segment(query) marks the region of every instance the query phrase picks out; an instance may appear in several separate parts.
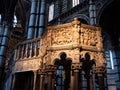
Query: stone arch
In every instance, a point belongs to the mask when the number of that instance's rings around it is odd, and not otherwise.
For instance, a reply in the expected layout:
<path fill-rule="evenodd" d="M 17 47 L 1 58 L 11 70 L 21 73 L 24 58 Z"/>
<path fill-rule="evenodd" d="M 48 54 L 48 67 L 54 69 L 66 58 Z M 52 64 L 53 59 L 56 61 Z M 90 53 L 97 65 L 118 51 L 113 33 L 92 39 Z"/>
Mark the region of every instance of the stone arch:
<path fill-rule="evenodd" d="M 94 57 L 94 52 L 86 51 L 82 51 L 80 55 L 80 58 L 85 58 L 85 55 L 88 54 L 90 55 L 90 60 L 96 59 Z"/>
<path fill-rule="evenodd" d="M 67 56 L 65 52 L 61 52 L 59 55 L 61 59 L 64 58 L 68 57 Z"/>
<path fill-rule="evenodd" d="M 53 63 L 55 66 L 60 59 L 59 58 L 55 58 L 53 61 Z"/>
<path fill-rule="evenodd" d="M 120 7 L 120 1 L 118 0 L 114 0 L 116 1 L 112 1 L 105 6 L 105 5 L 99 10 L 102 10 L 98 12 L 100 12 L 98 18 L 98 22 L 101 27 L 102 27 L 103 31 L 110 35 L 112 43 L 112 45 L 119 46 L 118 42 L 119 42 L 118 38 L 120 37 L 119 25 L 119 21 L 120 17 L 119 18 L 120 14 L 118 12 L 120 8 L 119 5 Z"/>
<path fill-rule="evenodd" d="M 84 60 L 88 60 L 86 61 L 92 63 L 90 64 L 95 64 L 95 67 L 98 62 L 99 64 L 99 59 L 97 53 L 96 52 L 88 51 L 82 51 L 80 55 L 80 62 L 85 62 L 83 61 L 87 62 Z"/>
<path fill-rule="evenodd" d="M 84 14 L 76 14 L 72 16 L 65 19 L 64 22 L 66 23 L 72 21 L 73 21 L 74 18 L 79 18 L 77 19 L 82 20 L 85 21 L 81 23 L 87 22 L 86 23 L 86 24 L 90 24 L 89 19 L 89 17 Z"/>
<path fill-rule="evenodd" d="M 70 77 L 71 66 L 71 62 L 70 58 L 67 58 L 67 56 L 65 52 L 60 52 L 59 55 L 60 59 L 58 58 L 55 59 L 54 62 L 55 60 L 54 65 L 57 66 L 56 75 L 56 83 L 60 83 L 58 84 L 60 85 L 56 84 L 56 88 L 57 87 L 61 86 L 62 87 L 66 90 L 67 90 L 71 87 L 69 86 L 70 82 L 70 79 L 71 75 Z M 62 81 L 59 81 L 60 80 Z"/>
<path fill-rule="evenodd" d="M 61 59 L 60 56 L 65 54 L 65 57 L 67 61 L 71 60 L 72 63 L 74 57 L 73 57 L 68 54 L 71 54 L 66 52 L 68 51 L 58 51 L 56 52 L 55 52 L 51 59 L 50 64 L 54 65 L 56 61 L 60 60 Z"/>
<path fill-rule="evenodd" d="M 103 32 L 103 46 L 104 50 L 108 50 L 112 48 L 112 43 L 111 38 L 109 34 L 105 32 Z"/>
<path fill-rule="evenodd" d="M 94 64 L 95 66 L 95 62 L 92 58 L 91 60 L 91 53 L 87 51 L 86 51 L 83 56 L 85 57 L 83 58 L 82 59 L 81 57 L 80 62 L 82 62 L 82 70 L 85 72 L 84 77 L 87 79 L 91 78 L 90 77 L 90 72 L 93 68 Z"/>
<path fill-rule="evenodd" d="M 58 55 L 59 57 L 58 58 L 54 58 L 54 60 L 50 63 L 53 65 L 58 61 L 62 60 L 62 58 L 66 59 L 64 60 L 70 63 L 72 62 L 72 58 L 66 56 L 68 55 L 64 52 L 60 52 Z"/>
<path fill-rule="evenodd" d="M 105 3 L 104 3 L 103 7 L 101 3 L 99 4 L 102 6 L 99 10 L 97 14 L 97 24 L 99 24 L 100 20 L 100 18 L 106 7 L 107 8 L 113 1 L 114 0 L 109 1 L 109 0 Z"/>

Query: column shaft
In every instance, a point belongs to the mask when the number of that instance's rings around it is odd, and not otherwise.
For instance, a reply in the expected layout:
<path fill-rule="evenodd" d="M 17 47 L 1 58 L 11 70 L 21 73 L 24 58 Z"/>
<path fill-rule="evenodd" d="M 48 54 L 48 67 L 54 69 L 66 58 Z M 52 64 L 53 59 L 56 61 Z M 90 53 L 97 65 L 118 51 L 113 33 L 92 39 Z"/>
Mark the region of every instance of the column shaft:
<path fill-rule="evenodd" d="M 2 42 L 2 38 L 4 30 L 3 25 L 0 25 L 0 45 Z"/>
<path fill-rule="evenodd" d="M 93 77 L 91 74 L 89 81 L 90 79 L 89 83 L 90 81 L 90 90 L 95 90 L 94 86 Z"/>
<path fill-rule="evenodd" d="M 79 81 L 78 83 L 79 77 L 79 70 L 74 70 L 74 90 L 79 90 L 78 85 Z"/>
<path fill-rule="evenodd" d="M 39 90 L 44 90 L 44 75 L 42 74 L 40 74 L 40 83 L 39 87 L 40 85 Z"/>
<path fill-rule="evenodd" d="M 93 78 L 93 74 L 92 73 L 88 73 L 87 78 L 87 90 L 94 90 L 94 85 Z"/>
<path fill-rule="evenodd" d="M 36 16 L 35 27 L 36 27 L 34 31 L 34 38 L 37 38 L 38 37 L 38 33 L 39 23 L 39 18 L 40 10 L 41 0 L 38 0 L 37 7 Z"/>
<path fill-rule="evenodd" d="M 102 74 L 98 74 L 98 78 L 99 86 L 99 90 L 105 90 L 104 78 Z"/>
<path fill-rule="evenodd" d="M 52 87 L 52 72 L 48 72 L 48 85 L 47 90 L 53 90 Z"/>
<path fill-rule="evenodd" d="M 73 90 L 79 90 L 80 86 L 79 88 L 80 83 L 79 85 L 79 78 L 80 80 L 79 74 L 81 69 L 82 63 L 76 62 L 74 63 L 72 63 L 72 65 L 71 69 L 73 70 L 74 76 L 73 86 Z"/>
<path fill-rule="evenodd" d="M 89 0 L 89 6 L 90 4 L 89 9 L 89 13 L 90 21 L 90 25 L 96 25 L 96 9 L 95 5 L 92 0 Z"/>
<path fill-rule="evenodd" d="M 37 75 L 35 71 L 34 73 L 34 77 L 33 86 L 33 90 L 35 90 L 36 84 L 36 75 Z"/>
<path fill-rule="evenodd" d="M 42 37 L 41 36 L 45 28 L 45 23 L 46 19 L 45 15 L 46 17 L 45 12 L 46 14 L 46 0 L 41 0 L 40 15 L 39 22 L 38 37 Z"/>
<path fill-rule="evenodd" d="M 15 83 L 16 77 L 14 73 L 12 76 L 11 87 L 10 85 L 10 90 L 14 90 Z"/>
<path fill-rule="evenodd" d="M 105 72 L 106 72 L 104 67 L 96 67 L 96 74 L 97 72 L 99 86 L 99 90 L 105 90 L 105 86 L 104 77 Z"/>
<path fill-rule="evenodd" d="M 10 37 L 11 33 L 8 25 L 7 25 L 0 27 L 2 30 L 3 28 L 3 34 L 0 38 L 3 38 L 1 39 L 0 48 L 0 86 L 3 85 L 4 72 L 5 66 L 5 61 L 8 47 Z"/>
<path fill-rule="evenodd" d="M 73 88 L 74 84 L 73 80 L 74 82 L 74 79 L 73 72 L 71 70 L 71 75 L 70 86 L 70 90 L 75 90 Z"/>
<path fill-rule="evenodd" d="M 38 0 L 32 0 L 31 10 L 30 14 L 30 18 L 29 22 L 28 31 L 27 39 L 32 39 L 34 36 L 35 25 L 36 19 L 37 5 Z"/>
<path fill-rule="evenodd" d="M 53 90 L 53 76 L 57 68 L 57 66 L 55 65 L 50 65 L 52 64 L 48 65 L 47 65 L 45 69 L 45 70 L 47 73 L 48 77 L 47 82 L 48 80 L 47 89 L 48 90 Z"/>

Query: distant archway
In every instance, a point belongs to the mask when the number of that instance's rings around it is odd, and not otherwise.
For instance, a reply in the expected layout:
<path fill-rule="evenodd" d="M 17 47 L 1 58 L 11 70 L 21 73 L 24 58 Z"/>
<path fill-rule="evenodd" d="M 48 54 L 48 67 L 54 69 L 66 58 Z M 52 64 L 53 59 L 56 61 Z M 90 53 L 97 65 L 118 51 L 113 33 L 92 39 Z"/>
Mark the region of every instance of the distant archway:
<path fill-rule="evenodd" d="M 119 22 L 120 18 L 120 14 L 118 12 L 120 9 L 120 1 L 119 0 L 115 0 L 107 6 L 103 11 L 99 19 L 99 25 L 102 27 L 103 31 L 109 35 L 111 39 L 113 45 L 118 46 L 118 42 L 120 42 L 118 40 L 120 37 L 119 23 L 120 21 Z"/>
<path fill-rule="evenodd" d="M 105 53 L 105 55 L 107 63 L 107 69 L 115 69 L 115 73 L 113 74 L 112 72 L 111 75 L 116 75 L 114 76 L 119 78 L 115 78 L 116 83 L 117 87 L 117 89 L 120 89 L 120 87 L 117 86 L 120 86 L 120 76 L 119 71 L 120 61 L 119 63 L 120 57 L 119 59 L 120 53 L 120 43 L 119 45 L 120 41 L 120 24 L 119 26 L 120 18 L 120 14 L 118 13 L 120 9 L 120 0 L 112 0 L 114 1 L 110 3 L 107 7 L 103 9 L 100 15 L 99 22 L 100 27 L 102 27 L 103 31 L 102 29 L 103 33 L 103 41 Z M 106 78 L 109 79 L 109 77 Z"/>
<path fill-rule="evenodd" d="M 74 15 L 65 19 L 64 22 L 67 23 L 73 21 L 74 18 L 78 18 L 78 20 L 82 23 L 86 24 L 90 24 L 89 21 L 89 19 L 86 15 L 82 14 L 78 14 Z"/>

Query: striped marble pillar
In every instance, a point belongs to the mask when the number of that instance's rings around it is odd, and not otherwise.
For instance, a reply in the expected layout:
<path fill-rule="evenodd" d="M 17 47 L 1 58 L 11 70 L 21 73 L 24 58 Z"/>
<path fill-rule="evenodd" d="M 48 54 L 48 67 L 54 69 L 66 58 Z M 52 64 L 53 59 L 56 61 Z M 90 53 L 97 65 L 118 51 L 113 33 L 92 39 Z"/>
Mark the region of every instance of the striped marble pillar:
<path fill-rule="evenodd" d="M 38 0 L 37 5 L 36 17 L 35 26 L 34 34 L 34 38 L 37 38 L 38 36 L 38 32 L 39 22 L 39 18 L 40 10 L 41 0 Z"/>
<path fill-rule="evenodd" d="M 96 7 L 94 3 L 93 4 L 93 0 L 90 0 L 89 3 L 89 15 L 90 21 L 90 25 L 96 25 Z"/>
<path fill-rule="evenodd" d="M 45 28 L 45 23 L 46 19 L 45 15 L 46 17 L 46 0 L 41 0 L 40 11 L 39 24 L 38 33 L 38 37 L 40 37 L 42 35 Z"/>
<path fill-rule="evenodd" d="M 31 0 L 31 7 L 30 18 L 29 22 L 28 31 L 27 39 L 31 39 L 34 38 L 34 34 L 35 28 L 36 18 L 37 6 L 38 0 Z"/>
<path fill-rule="evenodd" d="M 0 86 L 2 83 L 3 77 L 5 66 L 5 62 L 7 51 L 10 38 L 11 33 L 10 30 L 9 26 L 7 25 L 1 25 L 0 28 L 1 32 L 2 30 L 2 35 L 0 36 L 1 40 L 0 45 Z"/>

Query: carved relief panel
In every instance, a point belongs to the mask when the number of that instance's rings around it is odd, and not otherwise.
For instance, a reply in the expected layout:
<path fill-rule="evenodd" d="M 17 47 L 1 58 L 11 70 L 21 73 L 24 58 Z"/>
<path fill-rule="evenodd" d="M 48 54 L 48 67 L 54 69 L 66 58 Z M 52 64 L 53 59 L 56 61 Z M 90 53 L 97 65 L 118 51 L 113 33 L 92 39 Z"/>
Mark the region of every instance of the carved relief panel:
<path fill-rule="evenodd" d="M 72 62 L 80 62 L 79 59 L 81 58 L 80 56 L 84 57 L 85 52 L 89 52 L 92 59 L 97 60 L 94 62 L 98 63 L 96 65 L 100 66 L 101 65 L 104 63 L 105 63 L 105 61 L 103 53 L 102 39 L 101 34 L 101 29 L 98 27 L 87 25 L 80 23 L 76 18 L 73 22 L 66 24 L 64 24 L 56 26 L 51 26 L 46 29 L 48 30 L 41 39 L 41 56 L 43 57 L 44 63 L 46 63 L 53 64 L 55 59 L 55 58 L 59 58 L 59 54 L 62 52 L 65 52 L 68 57 L 72 59 Z"/>
<path fill-rule="evenodd" d="M 89 27 L 85 25 L 84 24 L 82 28 L 81 26 L 80 37 L 80 42 L 81 46 L 88 46 L 92 48 L 93 47 L 98 48 L 98 49 L 102 48 L 102 41 L 101 32 L 99 28 L 94 27 L 94 28 L 90 26 Z"/>
<path fill-rule="evenodd" d="M 51 31 L 52 35 L 51 33 L 52 43 L 53 46 L 61 45 L 74 44 L 78 44 L 79 42 L 79 29 L 81 28 L 75 28 L 74 25 L 70 24 L 66 25 L 60 26 L 58 26 L 52 29 Z"/>

